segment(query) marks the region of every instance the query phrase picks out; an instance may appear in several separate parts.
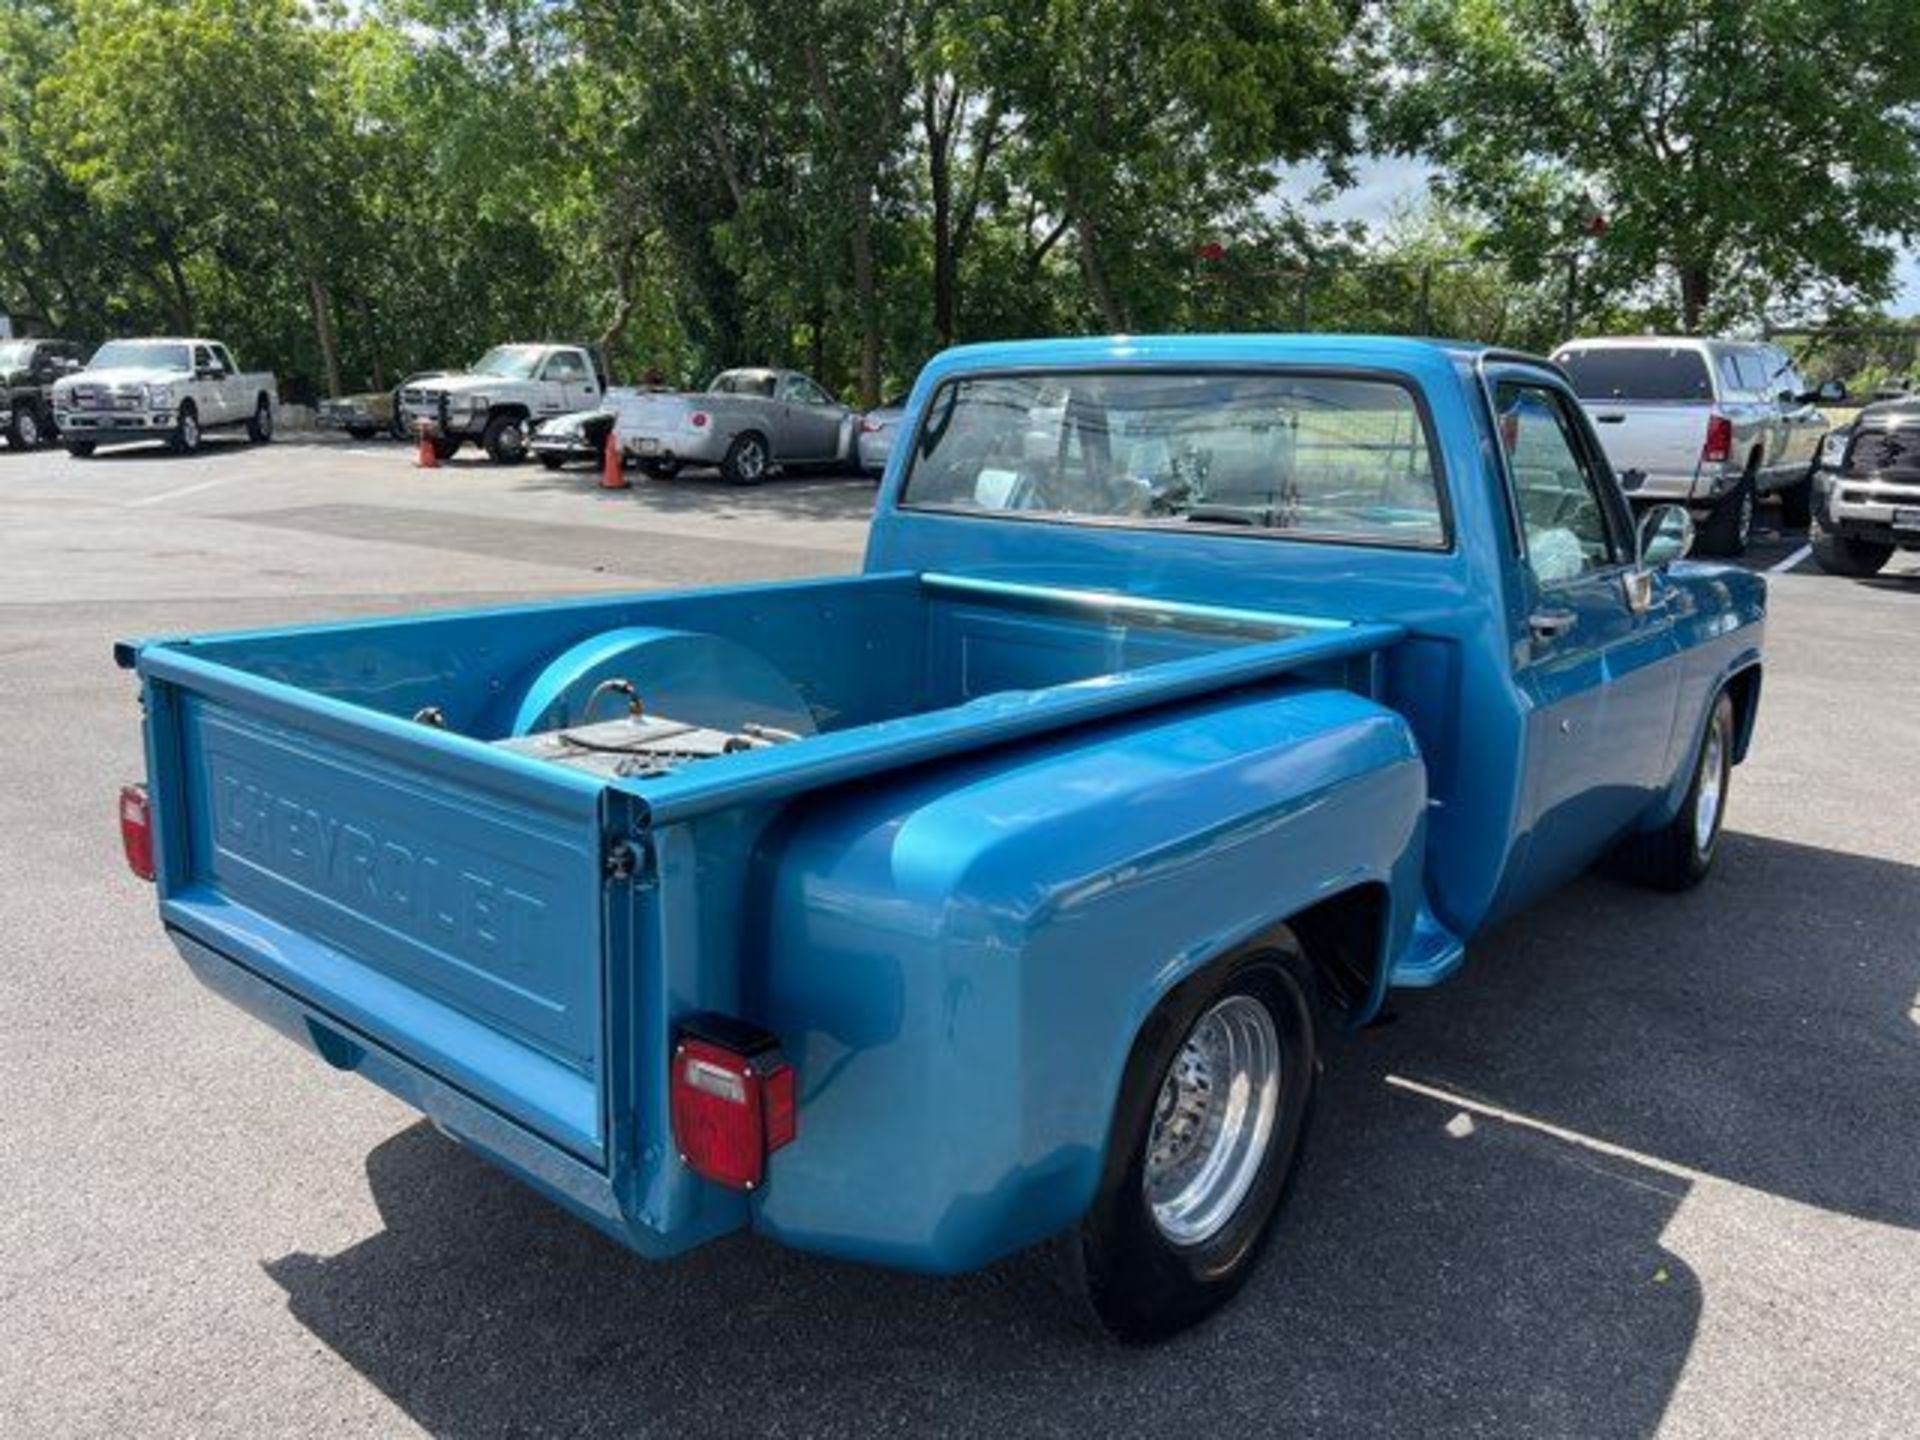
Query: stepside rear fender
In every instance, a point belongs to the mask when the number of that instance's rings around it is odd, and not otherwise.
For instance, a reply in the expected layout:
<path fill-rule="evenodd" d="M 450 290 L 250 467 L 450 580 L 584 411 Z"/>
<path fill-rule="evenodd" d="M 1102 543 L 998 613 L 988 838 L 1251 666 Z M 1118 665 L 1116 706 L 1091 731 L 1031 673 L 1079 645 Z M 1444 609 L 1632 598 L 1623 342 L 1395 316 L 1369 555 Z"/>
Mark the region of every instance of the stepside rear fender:
<path fill-rule="evenodd" d="M 754 1203 L 757 1228 L 795 1246 L 934 1272 L 970 1269 L 1070 1225 L 1092 1201 L 1126 1057 L 1142 1019 L 1181 980 L 1313 903 L 1362 884 L 1387 887 L 1384 953 L 1397 954 L 1410 942 L 1418 905 L 1426 782 L 1417 747 L 1401 716 L 1362 696 L 1288 682 L 1073 731 L 1020 747 L 911 772 L 884 786 L 848 786 L 795 805 L 760 847 L 764 932 L 748 944 L 752 1013 L 780 1034 L 802 1080 L 800 1140 L 773 1158 L 769 1185 Z"/>

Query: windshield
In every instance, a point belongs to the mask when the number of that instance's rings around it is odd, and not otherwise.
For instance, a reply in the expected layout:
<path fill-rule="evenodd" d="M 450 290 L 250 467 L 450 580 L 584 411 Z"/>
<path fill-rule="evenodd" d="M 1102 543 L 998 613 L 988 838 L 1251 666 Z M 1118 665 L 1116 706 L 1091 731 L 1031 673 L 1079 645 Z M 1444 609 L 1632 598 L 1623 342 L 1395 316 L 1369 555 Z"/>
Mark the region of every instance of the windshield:
<path fill-rule="evenodd" d="M 188 371 L 192 369 L 188 345 L 168 341 L 112 341 L 102 346 L 89 363 L 88 369 L 132 368 Z"/>
<path fill-rule="evenodd" d="M 1576 395 L 1584 401 L 1680 401 L 1709 402 L 1714 398 L 1709 374 L 1703 355 L 1695 349 L 1663 346 L 1611 347 L 1562 351 L 1555 359 L 1568 374 Z"/>
<path fill-rule="evenodd" d="M 23 367 L 29 363 L 32 347 L 31 342 L 15 341 L 11 342 L 0 342 L 0 368 L 11 369 Z"/>
<path fill-rule="evenodd" d="M 1426 547 L 1446 544 L 1441 501 L 1426 425 L 1410 391 L 1393 382 L 1314 375 L 1054 374 L 950 381 L 936 392 L 916 438 L 902 503 L 911 507 L 1175 527 L 1211 525 L 1314 538 Z"/>
<path fill-rule="evenodd" d="M 472 368 L 471 373 L 517 379 L 527 379 L 532 377 L 544 353 L 538 346 L 496 346 L 487 352 Z"/>

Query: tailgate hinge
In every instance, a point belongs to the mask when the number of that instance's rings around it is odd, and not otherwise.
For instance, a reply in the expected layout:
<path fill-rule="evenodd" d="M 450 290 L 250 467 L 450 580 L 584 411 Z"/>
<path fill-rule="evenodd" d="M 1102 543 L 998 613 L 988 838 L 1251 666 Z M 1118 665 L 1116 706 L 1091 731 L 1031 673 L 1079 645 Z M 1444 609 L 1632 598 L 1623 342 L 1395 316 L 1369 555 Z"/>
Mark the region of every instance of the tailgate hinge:
<path fill-rule="evenodd" d="M 650 849 L 643 837 L 631 839 L 617 839 L 607 846 L 603 859 L 604 875 L 609 882 L 644 880 L 649 878 L 651 859 Z"/>

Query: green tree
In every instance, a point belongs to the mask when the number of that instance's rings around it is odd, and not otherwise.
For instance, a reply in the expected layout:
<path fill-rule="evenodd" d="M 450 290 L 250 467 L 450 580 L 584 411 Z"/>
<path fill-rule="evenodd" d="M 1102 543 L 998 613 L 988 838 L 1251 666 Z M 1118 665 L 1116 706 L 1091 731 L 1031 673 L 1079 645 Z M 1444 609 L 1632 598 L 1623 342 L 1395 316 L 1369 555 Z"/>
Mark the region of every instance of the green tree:
<path fill-rule="evenodd" d="M 1580 242 L 1596 215 L 1606 226 L 1590 243 L 1592 282 L 1617 294 L 1644 291 L 1658 278 L 1670 286 L 1685 330 L 1759 317 L 1779 298 L 1851 293 L 1873 302 L 1890 294 L 1894 242 L 1920 234 L 1920 56 L 1908 0 L 1395 0 L 1396 54 L 1408 73 L 1386 110 L 1382 134 L 1404 151 L 1429 154 L 1444 168 L 1444 193 L 1491 221 L 1490 245 L 1524 265 Z"/>

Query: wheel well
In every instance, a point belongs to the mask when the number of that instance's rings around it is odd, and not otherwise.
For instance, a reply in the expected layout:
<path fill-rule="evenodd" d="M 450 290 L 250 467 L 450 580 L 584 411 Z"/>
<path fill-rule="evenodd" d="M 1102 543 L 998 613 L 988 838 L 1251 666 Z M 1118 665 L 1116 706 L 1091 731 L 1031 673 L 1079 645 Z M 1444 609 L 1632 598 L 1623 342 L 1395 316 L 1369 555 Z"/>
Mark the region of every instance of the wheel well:
<path fill-rule="evenodd" d="M 1735 737 L 1733 760 L 1737 764 L 1745 759 L 1755 723 L 1762 676 L 1761 665 L 1755 664 L 1737 673 L 1728 680 L 1724 688 L 1732 701 L 1734 709 Z"/>
<path fill-rule="evenodd" d="M 525 420 L 530 417 L 530 413 L 525 405 L 508 403 L 492 407 L 488 413 L 488 424 L 497 419 L 512 419 Z"/>
<path fill-rule="evenodd" d="M 1292 916 L 1285 922 L 1326 986 L 1326 1000 L 1348 1015 L 1366 1006 L 1371 1000 L 1384 960 L 1388 891 L 1381 883 L 1365 883 L 1329 897 Z"/>
<path fill-rule="evenodd" d="M 271 398 L 267 392 L 263 390 L 256 393 L 256 412 L 261 405 L 265 404 L 271 409 L 272 403 Z"/>

